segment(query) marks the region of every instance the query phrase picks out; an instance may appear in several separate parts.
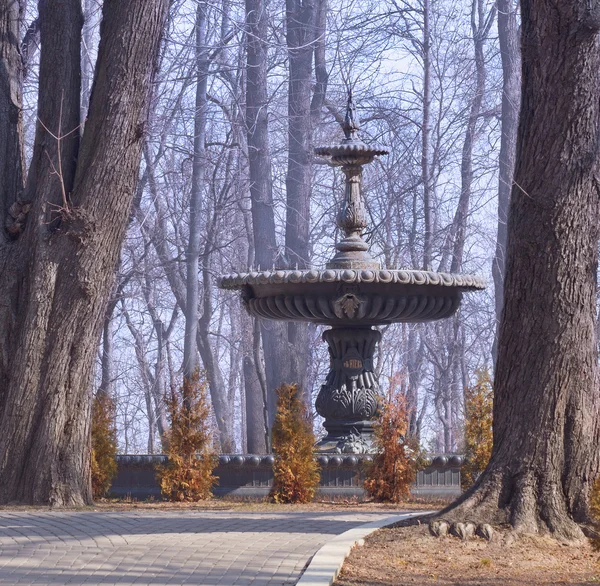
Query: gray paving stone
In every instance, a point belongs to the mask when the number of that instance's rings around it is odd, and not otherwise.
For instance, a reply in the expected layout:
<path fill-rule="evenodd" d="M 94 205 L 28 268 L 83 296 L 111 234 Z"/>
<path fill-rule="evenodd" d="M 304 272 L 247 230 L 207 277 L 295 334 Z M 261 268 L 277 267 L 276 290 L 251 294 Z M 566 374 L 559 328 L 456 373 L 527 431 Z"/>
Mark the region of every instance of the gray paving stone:
<path fill-rule="evenodd" d="M 360 524 L 386 517 L 388 513 L 350 513 L 346 512 L 296 513 L 243 513 L 222 511 L 208 512 L 0 512 L 0 585 L 55 585 L 78 584 L 89 586 L 159 586 L 188 584 L 198 586 L 279 586 L 295 584 L 307 562 L 322 545 L 335 536 Z"/>

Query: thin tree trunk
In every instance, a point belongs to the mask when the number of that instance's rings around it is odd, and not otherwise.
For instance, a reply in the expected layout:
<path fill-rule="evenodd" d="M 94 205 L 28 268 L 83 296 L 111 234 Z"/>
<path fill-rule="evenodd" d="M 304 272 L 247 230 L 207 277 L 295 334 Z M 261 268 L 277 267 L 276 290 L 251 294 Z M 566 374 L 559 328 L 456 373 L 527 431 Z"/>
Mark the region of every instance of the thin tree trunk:
<path fill-rule="evenodd" d="M 311 112 L 312 65 L 314 50 L 317 10 L 312 0 L 286 0 L 286 35 L 289 65 L 288 96 L 288 166 L 286 178 L 286 218 L 285 249 L 289 268 L 308 268 L 310 258 L 309 243 L 310 213 L 310 203 L 312 187 L 311 144 L 313 118 Z M 312 402 L 310 392 L 307 386 L 307 370 L 306 366 L 309 362 L 310 350 L 308 335 L 308 324 L 291 322 L 287 324 L 289 341 L 291 352 L 291 378 L 298 384 L 307 405 L 311 407 Z M 324 74 L 319 71 L 321 79 Z"/>
<path fill-rule="evenodd" d="M 499 158 L 498 219 L 496 249 L 492 267 L 494 287 L 496 322 L 500 323 L 503 300 L 508 209 L 516 157 L 516 147 L 519 111 L 521 95 L 520 50 L 519 30 L 517 21 L 518 5 L 516 0 L 498 0 L 498 32 L 503 75 L 501 109 L 501 137 Z M 496 327 L 492 354 L 495 363 L 497 354 L 498 329 Z"/>
<path fill-rule="evenodd" d="M 492 7 L 489 14 L 485 16 L 483 0 L 473 0 L 471 14 L 471 28 L 474 48 L 475 74 L 475 84 L 474 93 L 471 101 L 468 121 L 463 144 L 461 163 L 461 191 L 453 225 L 453 248 L 450 272 L 457 273 L 462 270 L 463 257 L 466 235 L 467 221 L 469 213 L 473 178 L 473 152 L 478 122 L 484 97 L 486 81 L 486 71 L 484 49 L 487 38 L 496 13 L 496 8 Z"/>
<path fill-rule="evenodd" d="M 114 396 L 114 380 L 113 365 L 114 359 L 113 344 L 112 317 L 112 313 L 105 316 L 102 334 L 101 378 L 100 384 L 97 390 L 98 396 L 104 396 L 112 399 Z"/>
<path fill-rule="evenodd" d="M 423 40 L 422 45 L 423 57 L 423 88 L 421 152 L 421 176 L 423 187 L 424 238 L 423 243 L 423 268 L 428 271 L 432 266 L 432 210 L 433 182 L 430 155 L 431 125 L 431 42 L 430 21 L 431 13 L 430 0 L 423 0 Z"/>
<path fill-rule="evenodd" d="M 80 119 L 84 124 L 88 109 L 92 83 L 93 69 L 91 50 L 92 49 L 94 24 L 92 21 L 93 7 L 93 0 L 83 0 L 83 8 L 84 22 L 82 34 L 81 65 L 82 90 L 81 95 Z"/>
<path fill-rule="evenodd" d="M 419 441 L 421 433 L 419 422 L 419 392 L 422 376 L 424 356 L 424 344 L 422 338 L 421 327 L 410 324 L 403 324 L 403 328 L 409 328 L 407 344 L 407 350 L 408 354 L 407 359 L 408 380 L 407 395 L 407 405 L 409 413 L 409 436 Z"/>
<path fill-rule="evenodd" d="M 458 274 L 462 269 L 474 176 L 473 163 L 473 152 L 477 135 L 477 129 L 486 88 L 486 69 L 484 49 L 497 10 L 494 5 L 486 15 L 484 0 L 473 0 L 471 6 L 471 24 L 475 69 L 475 85 L 470 105 L 461 158 L 461 190 L 458 203 L 449 236 L 451 245 L 450 262 L 450 272 Z M 465 351 L 460 334 L 460 317 L 456 315 L 451 319 L 446 321 L 435 330 L 441 334 L 440 346 L 447 357 L 443 367 L 448 370 L 444 374 L 445 387 L 439 391 L 444 395 L 442 423 L 444 428 L 445 452 L 453 452 L 456 447 L 456 431 L 459 407 L 462 403 L 462 387 L 459 366 Z M 439 270 L 444 272 L 446 261 L 444 256 Z"/>
<path fill-rule="evenodd" d="M 255 345 L 260 349 L 260 327 L 255 327 L 255 320 L 242 308 L 238 305 L 237 310 L 240 314 L 242 352 L 243 356 L 243 370 L 245 401 L 246 435 L 246 445 L 248 453 L 261 454 L 268 453 L 268 416 L 265 420 L 266 398 L 266 383 L 260 357 L 256 357 Z M 247 266 L 252 266 L 254 257 L 254 249 L 251 224 L 249 216 L 249 210 L 241 208 L 246 234 L 246 238 L 241 240 L 244 253 L 240 254 L 240 258 L 246 258 Z"/>
<path fill-rule="evenodd" d="M 189 230 L 189 239 L 186 254 L 186 293 L 183 371 L 185 377 L 190 380 L 199 367 L 197 342 L 199 313 L 199 260 L 201 248 L 202 191 L 204 187 L 206 124 L 208 68 L 209 63 L 206 42 L 206 4 L 199 1 L 196 12 L 196 73 L 197 77 L 194 125 L 192 185 L 190 199 Z"/>
<path fill-rule="evenodd" d="M 277 255 L 272 189 L 271 162 L 269 144 L 267 75 L 268 59 L 268 22 L 267 5 L 265 0 L 246 0 L 247 79 L 246 94 L 246 119 L 251 205 L 255 258 L 256 265 L 264 270 L 274 266 Z M 275 390 L 281 383 L 294 382 L 291 373 L 290 354 L 286 323 L 262 321 L 261 334 L 264 352 L 269 420 L 269 431 L 273 423 L 276 406 Z"/>
<path fill-rule="evenodd" d="M 316 10 L 312 0 L 286 0 L 286 33 L 289 68 L 288 93 L 288 166 L 286 178 L 286 230 L 285 235 L 286 255 L 290 267 L 306 268 L 309 264 L 309 237 L 310 199 L 312 183 L 311 155 L 310 148 L 312 131 L 311 108 L 312 63 L 314 47 Z"/>

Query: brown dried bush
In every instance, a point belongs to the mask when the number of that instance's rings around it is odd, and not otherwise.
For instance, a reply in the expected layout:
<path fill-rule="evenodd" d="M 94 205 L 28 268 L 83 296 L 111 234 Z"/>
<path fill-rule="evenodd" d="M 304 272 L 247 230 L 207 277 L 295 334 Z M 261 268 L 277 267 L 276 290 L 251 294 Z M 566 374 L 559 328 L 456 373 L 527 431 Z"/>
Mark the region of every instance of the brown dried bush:
<path fill-rule="evenodd" d="M 314 498 L 320 479 L 319 467 L 314 457 L 314 446 L 315 440 L 312 423 L 309 419 L 306 407 L 301 399 L 297 384 L 289 385 L 284 384 L 277 389 L 277 411 L 272 433 L 273 450 L 275 455 L 273 487 L 270 494 L 272 500 L 278 503 L 304 503 L 309 502 Z"/>
<path fill-rule="evenodd" d="M 372 462 L 367 468 L 364 486 L 369 496 L 378 501 L 398 503 L 410 496 L 410 487 L 416 476 L 415 447 L 411 441 L 407 439 L 408 421 L 408 410 L 406 400 L 403 394 L 394 392 L 382 408 L 379 420 L 375 426 L 375 437 L 376 453 Z"/>
<path fill-rule="evenodd" d="M 478 370 L 476 384 L 465 390 L 465 462 L 461 470 L 461 484 L 464 489 L 469 488 L 485 469 L 491 456 L 493 441 L 493 390 L 491 378 L 488 369 Z"/>
<path fill-rule="evenodd" d="M 593 483 L 590 495 L 590 512 L 593 524 L 593 530 L 589 535 L 590 542 L 592 546 L 596 551 L 600 551 L 600 477 Z"/>
<path fill-rule="evenodd" d="M 212 494 L 212 488 L 218 479 L 213 474 L 217 461 L 212 444 L 212 427 L 210 421 L 210 409 L 207 397 L 207 385 L 205 379 L 197 370 L 191 378 L 185 378 L 180 394 L 172 390 L 166 401 L 171 426 L 166 436 L 168 463 L 157 467 L 157 474 L 163 496 L 172 501 L 182 501 L 193 502 L 209 498 Z"/>
<path fill-rule="evenodd" d="M 98 393 L 94 399 L 92 409 L 91 443 L 92 447 L 91 462 L 92 494 L 95 499 L 104 497 L 108 491 L 113 479 L 117 472 L 116 456 L 117 452 L 117 436 L 115 424 L 115 405 L 112 399 L 106 393 Z"/>

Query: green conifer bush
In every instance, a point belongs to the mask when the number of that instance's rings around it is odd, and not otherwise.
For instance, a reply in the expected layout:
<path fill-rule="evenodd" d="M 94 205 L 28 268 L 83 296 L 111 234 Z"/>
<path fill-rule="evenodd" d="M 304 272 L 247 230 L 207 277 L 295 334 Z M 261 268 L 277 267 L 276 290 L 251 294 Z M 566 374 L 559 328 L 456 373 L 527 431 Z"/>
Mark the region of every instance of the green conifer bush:
<path fill-rule="evenodd" d="M 275 455 L 273 487 L 270 496 L 276 503 L 303 503 L 310 502 L 314 497 L 320 481 L 319 467 L 314 457 L 314 446 L 315 440 L 312 423 L 309 419 L 306 407 L 301 399 L 297 384 L 288 385 L 284 384 L 277 389 L 277 411 L 272 433 L 273 450 Z"/>

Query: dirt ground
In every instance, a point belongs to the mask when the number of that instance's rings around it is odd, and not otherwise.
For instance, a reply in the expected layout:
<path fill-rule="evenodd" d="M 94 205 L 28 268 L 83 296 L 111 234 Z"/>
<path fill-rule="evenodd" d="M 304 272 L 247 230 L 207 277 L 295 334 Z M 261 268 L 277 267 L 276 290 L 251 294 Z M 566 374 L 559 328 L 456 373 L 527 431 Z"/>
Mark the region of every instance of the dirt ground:
<path fill-rule="evenodd" d="M 497 531 L 491 542 L 478 538 L 464 542 L 455 537 L 436 538 L 430 535 L 425 525 L 380 530 L 365 540 L 365 546 L 355 548 L 345 563 L 342 571 L 334 586 L 433 586 L 551 586 L 567 584 L 580 585 L 600 582 L 600 553 L 594 550 L 587 543 L 581 546 L 563 545 L 549 538 L 531 536 L 524 537 L 507 545 L 503 540 L 502 533 Z"/>
<path fill-rule="evenodd" d="M 92 506 L 79 508 L 72 510 L 87 510 L 110 511 L 145 510 L 149 511 L 168 510 L 210 511 L 214 510 L 256 512 L 270 512 L 274 513 L 288 511 L 300 512 L 323 511 L 391 512 L 400 511 L 434 511 L 447 504 L 443 501 L 422 501 L 416 500 L 398 504 L 376 503 L 356 500 L 318 501 L 306 504 L 296 504 L 292 505 L 271 503 L 266 500 L 260 500 L 216 498 L 193 503 L 178 503 L 158 501 L 141 501 L 101 499 Z M 48 510 L 48 507 L 16 506 L 0 506 L 0 510 L 25 511 Z"/>

